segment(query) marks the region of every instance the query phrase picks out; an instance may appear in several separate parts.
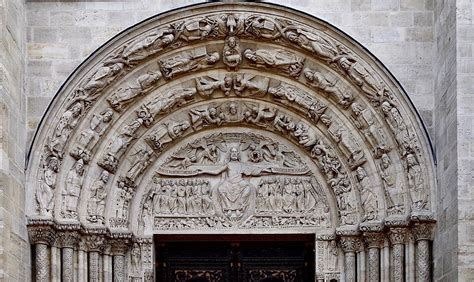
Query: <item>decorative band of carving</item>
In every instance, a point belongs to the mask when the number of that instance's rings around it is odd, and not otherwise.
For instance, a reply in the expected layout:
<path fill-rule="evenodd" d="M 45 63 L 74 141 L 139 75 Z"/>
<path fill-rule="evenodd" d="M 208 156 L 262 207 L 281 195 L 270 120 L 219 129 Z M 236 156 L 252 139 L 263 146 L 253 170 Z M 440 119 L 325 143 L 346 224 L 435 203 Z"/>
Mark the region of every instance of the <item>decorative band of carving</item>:
<path fill-rule="evenodd" d="M 416 241 L 423 240 L 432 240 L 433 232 L 434 228 L 434 224 L 428 224 L 418 223 L 420 224 L 415 224 L 413 230 L 414 237 Z"/>
<path fill-rule="evenodd" d="M 368 232 L 367 232 L 363 234 L 367 248 L 381 248 L 386 237 L 386 235 L 382 233 Z"/>
<path fill-rule="evenodd" d="M 406 228 L 391 228 L 389 231 L 389 236 L 390 242 L 394 245 L 400 244 L 404 244 L 406 242 L 408 229 Z"/>
<path fill-rule="evenodd" d="M 361 242 L 359 237 L 351 236 L 344 236 L 340 238 L 340 244 L 342 248 L 342 249 L 345 253 L 350 252 L 355 252 L 359 249 L 360 245 Z"/>

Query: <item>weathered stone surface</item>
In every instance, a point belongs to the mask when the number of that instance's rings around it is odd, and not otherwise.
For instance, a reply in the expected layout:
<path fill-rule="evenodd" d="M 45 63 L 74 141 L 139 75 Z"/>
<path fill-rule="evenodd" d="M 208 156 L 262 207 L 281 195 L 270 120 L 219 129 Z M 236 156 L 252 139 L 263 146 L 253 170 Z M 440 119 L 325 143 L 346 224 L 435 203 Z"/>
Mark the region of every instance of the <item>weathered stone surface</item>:
<path fill-rule="evenodd" d="M 347 32 L 377 56 L 401 83 L 414 103 L 432 136 L 437 162 L 436 171 L 437 185 L 433 192 L 438 222 L 434 238 L 434 279 L 439 280 L 472 280 L 472 251 L 470 238 L 473 216 L 472 201 L 473 147 L 472 143 L 473 109 L 473 37 L 473 3 L 469 0 L 447 1 L 419 0 L 341 0 L 305 1 L 268 1 L 274 3 L 287 5 L 324 19 Z M 2 280 L 25 281 L 30 275 L 27 235 L 24 220 L 25 194 L 25 156 L 39 122 L 53 96 L 70 73 L 97 48 L 120 31 L 141 20 L 158 13 L 190 3 L 189 1 L 140 0 L 119 2 L 61 1 L 57 2 L 33 1 L 0 1 L 2 18 L 0 80 L 0 187 L 2 191 L 2 249 Z M 136 155 L 124 158 L 124 170 L 132 168 Z M 139 180 L 142 176 L 141 172 L 129 174 Z M 116 187 L 117 181 L 110 180 L 107 187 Z M 96 181 L 102 173 L 98 172 L 90 177 Z M 254 77 L 246 80 L 252 89 Z M 58 176 L 58 183 L 64 184 L 65 180 Z M 109 129 L 111 134 L 117 130 L 117 126 Z M 339 184 L 340 195 L 346 194 Z M 166 132 L 160 137 L 170 138 Z M 81 206 L 86 211 L 88 203 Z M 83 123 L 91 125 L 91 119 Z M 222 52 L 221 46 L 214 51 Z M 218 116 L 209 120 L 218 121 Z M 20 270 L 17 265 L 26 266 Z"/>

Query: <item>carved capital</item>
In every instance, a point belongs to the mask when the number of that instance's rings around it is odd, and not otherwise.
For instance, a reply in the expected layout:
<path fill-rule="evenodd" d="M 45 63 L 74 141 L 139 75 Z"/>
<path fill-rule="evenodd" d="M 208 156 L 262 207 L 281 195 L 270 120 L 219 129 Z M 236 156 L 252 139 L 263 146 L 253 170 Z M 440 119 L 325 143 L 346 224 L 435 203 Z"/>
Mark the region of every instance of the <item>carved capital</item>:
<path fill-rule="evenodd" d="M 391 243 L 395 245 L 398 244 L 404 244 L 406 241 L 408 233 L 408 229 L 406 228 L 391 228 L 389 232 L 389 238 Z"/>
<path fill-rule="evenodd" d="M 87 250 L 92 251 L 98 252 L 102 252 L 104 249 L 106 245 L 105 235 L 92 234 L 85 237 L 85 244 L 87 248 Z"/>
<path fill-rule="evenodd" d="M 75 231 L 65 231 L 58 234 L 59 238 L 59 245 L 64 248 L 76 248 L 80 239 L 80 235 L 79 232 Z"/>
<path fill-rule="evenodd" d="M 360 244 L 360 238 L 355 236 L 344 236 L 340 238 L 340 244 L 342 248 L 345 253 L 350 252 L 357 252 L 355 251 L 359 250 Z"/>
<path fill-rule="evenodd" d="M 129 233 L 123 234 L 115 233 L 111 236 L 113 237 L 107 241 L 110 247 L 110 251 L 112 255 L 125 255 L 128 250 L 129 250 L 131 243 L 131 234 L 127 234 Z"/>
<path fill-rule="evenodd" d="M 364 237 L 367 248 L 381 248 L 383 245 L 385 238 L 385 234 L 377 232 L 366 232 L 365 234 L 364 232 Z"/>
<path fill-rule="evenodd" d="M 52 221 L 29 221 L 28 232 L 28 236 L 29 234 L 31 244 L 42 244 L 49 245 L 53 244 L 56 239 L 56 234 L 54 231 L 53 225 Z"/>
<path fill-rule="evenodd" d="M 423 240 L 432 240 L 434 225 L 432 224 L 423 224 L 419 223 L 421 224 L 415 224 L 413 229 L 414 237 L 416 241 Z"/>

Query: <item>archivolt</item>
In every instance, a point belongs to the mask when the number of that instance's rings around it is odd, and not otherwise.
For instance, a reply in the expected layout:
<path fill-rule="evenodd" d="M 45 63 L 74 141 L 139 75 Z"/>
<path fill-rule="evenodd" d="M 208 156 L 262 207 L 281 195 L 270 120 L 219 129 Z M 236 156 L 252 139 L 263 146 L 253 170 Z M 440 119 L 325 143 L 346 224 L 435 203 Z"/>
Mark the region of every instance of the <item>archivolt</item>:
<path fill-rule="evenodd" d="M 434 185 L 432 156 L 428 137 L 416 112 L 400 85 L 374 57 L 348 36 L 326 23 L 301 13 L 265 4 L 240 5 L 226 4 L 205 4 L 193 7 L 190 12 L 171 12 L 148 19 L 109 41 L 82 64 L 61 88 L 49 108 L 39 128 L 32 146 L 28 167 L 28 215 L 32 224 L 39 219 L 64 224 L 81 224 L 87 229 L 108 229 L 111 233 L 131 232 L 138 236 L 136 228 L 129 228 L 129 218 L 136 218 L 141 207 L 131 210 L 135 215 L 128 215 L 132 202 L 142 203 L 142 197 L 135 197 L 135 191 L 155 160 L 178 140 L 204 130 L 238 126 L 275 132 L 299 146 L 318 167 L 328 194 L 327 199 L 335 199 L 333 207 L 340 218 L 331 228 L 358 230 L 381 229 L 386 224 L 432 219 Z M 113 211 L 119 201 L 126 212 L 119 225 Z M 229 117 L 231 103 L 239 112 L 239 118 L 234 120 Z M 349 199 L 358 199 L 354 208 L 343 204 Z"/>

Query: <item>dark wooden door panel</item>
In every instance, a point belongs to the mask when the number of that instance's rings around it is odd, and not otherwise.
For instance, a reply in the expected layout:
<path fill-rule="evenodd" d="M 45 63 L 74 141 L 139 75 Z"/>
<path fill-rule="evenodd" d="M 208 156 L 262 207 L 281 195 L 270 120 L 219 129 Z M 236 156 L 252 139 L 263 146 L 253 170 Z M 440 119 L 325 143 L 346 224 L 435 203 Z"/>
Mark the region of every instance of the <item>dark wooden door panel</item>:
<path fill-rule="evenodd" d="M 194 238 L 198 241 L 192 241 L 194 237 L 182 238 L 170 238 L 166 240 L 156 240 L 156 267 L 157 281 L 175 282 L 215 282 L 219 281 L 240 282 L 268 282 L 272 281 L 293 282 L 314 281 L 314 239 L 293 240 L 275 236 L 260 236 L 255 241 L 248 237 L 232 236 L 209 238 L 199 236 Z"/>

